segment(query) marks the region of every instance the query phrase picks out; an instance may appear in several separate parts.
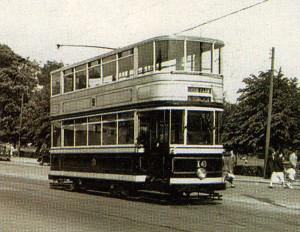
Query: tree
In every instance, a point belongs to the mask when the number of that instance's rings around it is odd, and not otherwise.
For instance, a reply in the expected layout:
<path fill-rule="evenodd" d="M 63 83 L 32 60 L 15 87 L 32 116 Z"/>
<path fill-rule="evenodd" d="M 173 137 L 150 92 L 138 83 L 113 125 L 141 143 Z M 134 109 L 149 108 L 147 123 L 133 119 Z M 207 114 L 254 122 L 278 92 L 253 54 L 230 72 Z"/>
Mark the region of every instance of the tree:
<path fill-rule="evenodd" d="M 1 127 L 0 136 L 0 141 L 13 143 L 17 144 L 19 140 L 19 136 L 24 133 L 24 127 L 21 127 L 20 115 L 21 113 L 23 103 L 25 103 L 29 100 L 31 91 L 34 89 L 37 83 L 36 75 L 39 69 L 38 65 L 34 62 L 29 61 L 14 53 L 8 46 L 0 44 L 0 129 Z M 23 98 L 23 102 L 20 100 Z"/>
<path fill-rule="evenodd" d="M 243 154 L 256 154 L 264 152 L 265 142 L 266 127 L 270 72 L 261 72 L 258 76 L 252 75 L 242 81 L 246 84 L 246 87 L 237 91 L 241 94 L 236 105 L 231 107 L 224 125 L 223 139 L 224 145 L 229 147 Z M 297 85 L 297 78 L 285 78 L 280 70 L 274 77 L 274 87 L 272 112 L 271 135 L 270 145 L 276 149 L 280 149 L 297 150 L 300 144 L 300 91 Z"/>
<path fill-rule="evenodd" d="M 47 61 L 47 63 L 42 67 L 37 75 L 39 83 L 42 87 L 41 89 L 36 89 L 33 93 L 31 100 L 27 105 L 24 114 L 28 120 L 26 122 L 26 126 L 28 129 L 28 133 L 26 134 L 27 140 L 32 142 L 32 144 L 36 146 L 38 151 L 44 144 L 48 149 L 50 146 L 50 120 L 49 122 L 50 114 L 50 72 L 63 66 L 63 63 L 58 63 L 54 61 Z"/>

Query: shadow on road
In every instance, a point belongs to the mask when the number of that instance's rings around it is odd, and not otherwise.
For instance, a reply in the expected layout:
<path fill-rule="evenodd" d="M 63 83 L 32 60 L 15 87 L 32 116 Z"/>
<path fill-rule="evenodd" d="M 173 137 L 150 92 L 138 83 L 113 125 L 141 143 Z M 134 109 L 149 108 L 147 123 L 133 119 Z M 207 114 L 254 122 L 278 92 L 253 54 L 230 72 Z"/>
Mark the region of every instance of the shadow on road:
<path fill-rule="evenodd" d="M 218 205 L 222 203 L 221 199 L 215 200 L 217 199 L 212 199 L 207 195 L 195 196 L 187 197 L 183 196 L 183 197 L 177 199 L 173 198 L 169 195 L 163 194 L 139 192 L 136 196 L 126 196 L 118 194 L 112 194 L 108 192 L 91 190 L 83 190 L 79 191 L 74 191 L 83 194 L 93 195 L 96 196 L 113 198 L 120 199 L 128 201 L 131 201 L 147 203 L 151 204 L 168 205 L 180 205 L 184 206 L 189 205 Z M 58 190 L 69 191 L 71 190 L 61 189 L 55 189 Z"/>

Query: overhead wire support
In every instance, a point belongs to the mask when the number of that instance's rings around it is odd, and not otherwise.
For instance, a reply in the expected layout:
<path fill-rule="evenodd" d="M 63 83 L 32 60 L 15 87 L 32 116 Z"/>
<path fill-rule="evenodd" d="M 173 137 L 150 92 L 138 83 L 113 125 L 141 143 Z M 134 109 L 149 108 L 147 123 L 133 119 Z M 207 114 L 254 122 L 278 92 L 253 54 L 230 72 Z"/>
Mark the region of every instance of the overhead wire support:
<path fill-rule="evenodd" d="M 114 50 L 118 49 L 116 48 L 101 46 L 85 45 L 71 45 L 57 44 L 57 49 L 59 49 L 59 48 L 64 46 L 73 47 L 85 47 L 94 48 L 107 49 L 112 50 Z"/>
<path fill-rule="evenodd" d="M 264 3 L 270 0 L 264 0 L 264 1 L 251 5 L 236 11 L 230 13 L 219 17 L 208 21 L 192 27 L 179 32 L 172 34 L 175 35 L 180 34 L 194 29 L 198 27 L 200 27 L 210 23 L 221 19 L 226 17 L 237 13 L 248 9 Z"/>

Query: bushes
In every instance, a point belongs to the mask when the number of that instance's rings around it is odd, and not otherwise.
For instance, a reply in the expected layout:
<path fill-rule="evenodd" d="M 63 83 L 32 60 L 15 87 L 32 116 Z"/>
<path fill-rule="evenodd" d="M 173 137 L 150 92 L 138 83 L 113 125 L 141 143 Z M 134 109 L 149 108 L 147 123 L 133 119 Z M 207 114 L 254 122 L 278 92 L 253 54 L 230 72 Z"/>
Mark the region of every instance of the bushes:
<path fill-rule="evenodd" d="M 263 173 L 264 173 L 263 167 L 259 166 L 248 166 L 238 165 L 234 167 L 234 173 L 235 175 L 250 176 L 256 176 L 263 177 Z"/>

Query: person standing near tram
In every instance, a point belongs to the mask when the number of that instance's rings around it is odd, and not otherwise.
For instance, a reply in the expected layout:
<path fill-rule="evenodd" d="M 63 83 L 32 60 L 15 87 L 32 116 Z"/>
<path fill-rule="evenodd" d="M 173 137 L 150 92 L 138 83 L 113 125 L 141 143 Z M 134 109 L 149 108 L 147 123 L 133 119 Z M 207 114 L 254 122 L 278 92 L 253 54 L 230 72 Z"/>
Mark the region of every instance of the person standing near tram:
<path fill-rule="evenodd" d="M 234 171 L 234 167 L 236 164 L 236 157 L 233 151 L 228 150 L 226 149 L 223 154 L 223 170 L 225 174 L 225 180 L 229 182 L 231 186 L 231 188 L 234 188 L 236 186 L 233 184 L 233 180 L 235 179 Z"/>
<path fill-rule="evenodd" d="M 273 188 L 273 183 L 276 182 L 281 182 L 285 187 L 284 169 L 284 163 L 283 165 L 284 157 L 282 151 L 277 152 L 273 151 L 272 156 L 273 160 L 273 164 L 272 169 L 273 169 L 270 181 L 269 188 Z"/>
<path fill-rule="evenodd" d="M 297 156 L 295 152 L 294 152 L 290 154 L 289 158 L 289 162 L 285 170 L 286 182 L 286 187 L 287 187 L 291 189 L 294 187 L 292 185 L 295 180 L 296 176 L 297 160 Z"/>

